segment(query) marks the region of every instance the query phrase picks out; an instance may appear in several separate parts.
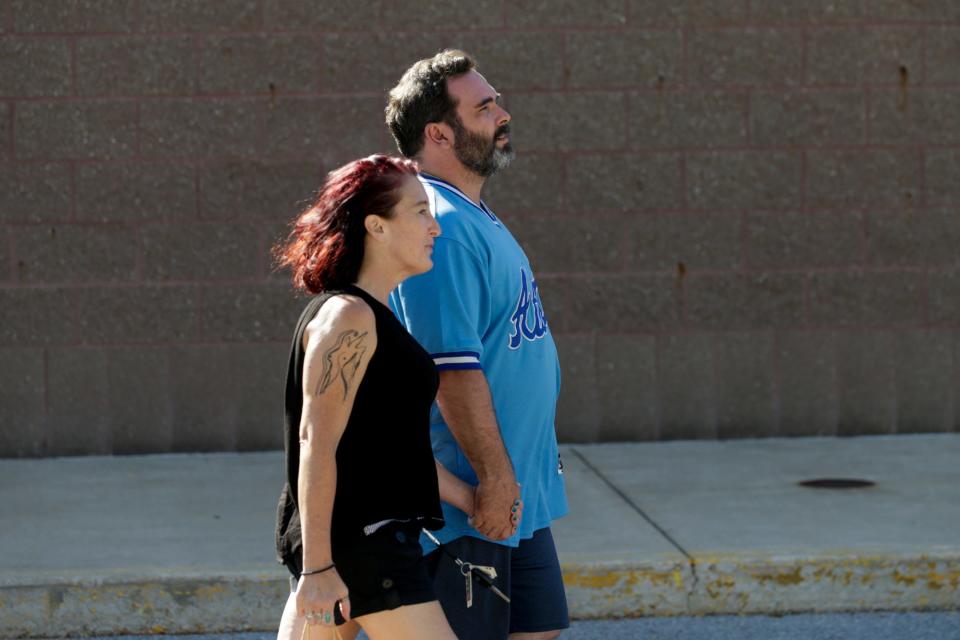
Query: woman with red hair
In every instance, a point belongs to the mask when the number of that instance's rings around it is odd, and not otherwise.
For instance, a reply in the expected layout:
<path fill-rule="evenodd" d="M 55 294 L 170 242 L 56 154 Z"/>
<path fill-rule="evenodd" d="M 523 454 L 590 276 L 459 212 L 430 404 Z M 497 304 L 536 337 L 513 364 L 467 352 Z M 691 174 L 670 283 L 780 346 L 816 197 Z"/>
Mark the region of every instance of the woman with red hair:
<path fill-rule="evenodd" d="M 440 497 L 471 515 L 474 490 L 434 462 L 429 435 L 429 415 L 439 382 L 432 359 L 405 330 L 387 305 L 388 295 L 404 278 L 430 270 L 433 242 L 440 232 L 412 161 L 379 155 L 354 161 L 329 174 L 314 203 L 296 219 L 287 242 L 274 250 L 280 266 L 291 268 L 295 287 L 315 295 L 303 311 L 294 334 L 287 377 L 285 411 L 286 482 L 278 510 L 277 553 L 297 581 L 283 613 L 279 637 L 299 639 L 308 630 L 312 638 L 335 637 L 335 626 L 353 617 L 373 640 L 386 638 L 455 639 L 434 594 L 419 544 L 420 528 L 439 529 L 443 524 Z"/>

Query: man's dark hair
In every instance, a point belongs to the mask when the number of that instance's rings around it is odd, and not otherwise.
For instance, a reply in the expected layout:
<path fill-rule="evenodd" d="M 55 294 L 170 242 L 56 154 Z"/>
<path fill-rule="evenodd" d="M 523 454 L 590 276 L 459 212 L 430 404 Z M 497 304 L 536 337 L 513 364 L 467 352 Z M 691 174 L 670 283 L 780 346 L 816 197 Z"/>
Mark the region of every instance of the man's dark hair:
<path fill-rule="evenodd" d="M 447 79 L 467 73 L 476 68 L 476 63 L 470 55 L 460 50 L 445 50 L 429 58 L 418 61 L 406 71 L 396 86 L 390 90 L 386 112 L 386 122 L 397 144 L 400 153 L 409 158 L 416 156 L 424 146 L 424 128 L 431 122 L 451 121 L 455 116 L 456 103 L 451 98 L 447 90 Z"/>

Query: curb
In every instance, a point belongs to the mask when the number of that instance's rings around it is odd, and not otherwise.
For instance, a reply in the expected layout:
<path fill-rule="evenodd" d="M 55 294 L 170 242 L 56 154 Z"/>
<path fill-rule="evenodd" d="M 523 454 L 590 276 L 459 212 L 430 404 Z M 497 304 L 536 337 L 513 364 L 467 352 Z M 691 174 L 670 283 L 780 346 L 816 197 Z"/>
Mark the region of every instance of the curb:
<path fill-rule="evenodd" d="M 799 557 L 745 554 L 695 557 L 688 563 L 634 564 L 622 563 L 562 563 L 572 617 L 583 618 L 733 614 L 772 615 L 813 612 L 960 610 L 960 549 L 943 553 L 911 556 L 846 554 L 817 557 Z"/>
<path fill-rule="evenodd" d="M 189 576 L 163 575 L 145 578 L 120 578 L 113 576 L 57 580 L 41 583 L 0 587 L 0 638 L 31 638 L 133 634 L 174 634 L 252 631 L 276 629 L 290 589 L 289 580 L 272 572 L 214 576 Z"/>
<path fill-rule="evenodd" d="M 800 557 L 738 554 L 699 557 L 688 563 L 665 559 L 595 560 L 569 556 L 561 558 L 571 617 L 576 619 L 723 614 L 772 614 L 890 610 L 960 610 L 960 550 L 911 556 L 840 554 L 829 557 Z M 169 572 L 147 577 L 107 575 L 94 577 L 60 578 L 0 586 L 0 636 L 14 638 L 97 635 L 210 633 L 275 630 L 290 588 L 287 578 L 277 572 L 250 572 L 215 576 Z"/>

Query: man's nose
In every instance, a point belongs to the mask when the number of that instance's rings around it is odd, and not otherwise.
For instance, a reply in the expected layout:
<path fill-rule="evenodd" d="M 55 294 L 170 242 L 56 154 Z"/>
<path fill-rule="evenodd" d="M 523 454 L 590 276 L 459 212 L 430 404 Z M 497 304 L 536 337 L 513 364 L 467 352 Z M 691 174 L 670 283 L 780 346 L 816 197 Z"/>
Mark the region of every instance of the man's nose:
<path fill-rule="evenodd" d="M 511 115 L 503 107 L 499 107 L 501 112 L 500 117 L 498 121 L 498 126 L 503 126 L 501 125 L 506 124 L 512 120 Z"/>

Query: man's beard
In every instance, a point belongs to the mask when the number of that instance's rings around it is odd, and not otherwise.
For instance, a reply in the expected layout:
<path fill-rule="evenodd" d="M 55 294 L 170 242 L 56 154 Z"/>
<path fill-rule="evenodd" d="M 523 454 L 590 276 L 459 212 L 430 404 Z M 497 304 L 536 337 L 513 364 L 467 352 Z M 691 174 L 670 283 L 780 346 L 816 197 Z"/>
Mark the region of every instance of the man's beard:
<path fill-rule="evenodd" d="M 479 176 L 486 178 L 491 176 L 498 171 L 509 166 L 515 156 L 515 151 L 508 141 L 503 148 L 497 148 L 497 137 L 511 132 L 508 124 L 501 125 L 494 133 L 492 139 L 488 140 L 481 135 L 468 130 L 463 124 L 459 117 L 455 116 L 450 123 L 455 135 L 454 151 L 458 160 L 471 171 Z"/>

